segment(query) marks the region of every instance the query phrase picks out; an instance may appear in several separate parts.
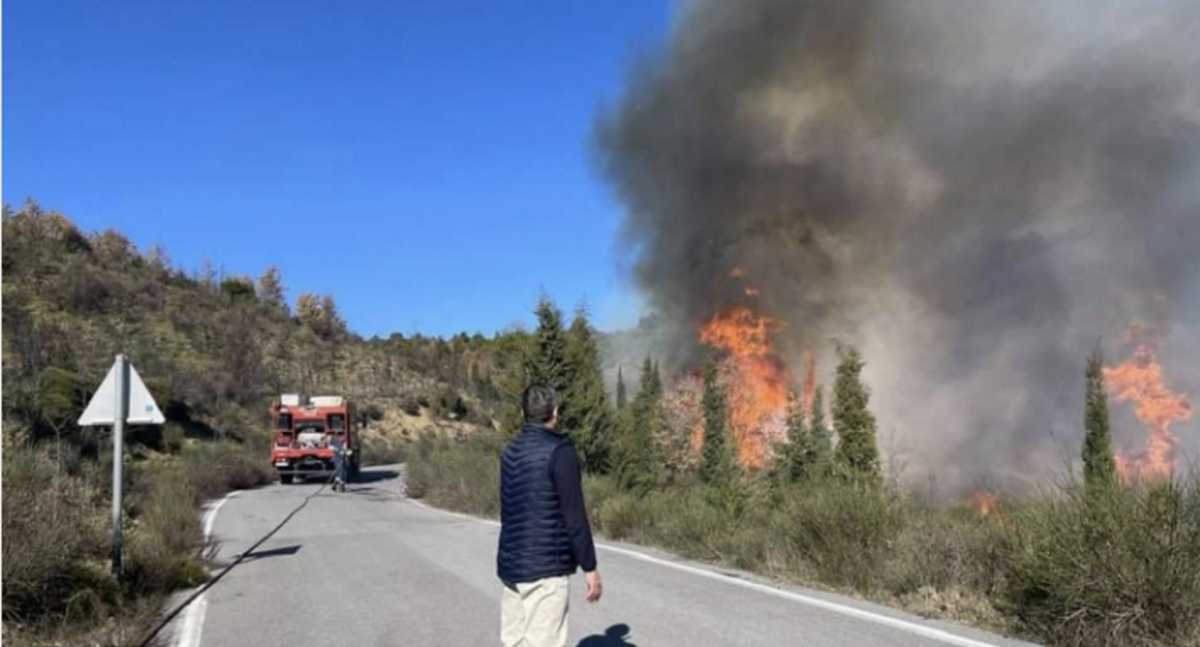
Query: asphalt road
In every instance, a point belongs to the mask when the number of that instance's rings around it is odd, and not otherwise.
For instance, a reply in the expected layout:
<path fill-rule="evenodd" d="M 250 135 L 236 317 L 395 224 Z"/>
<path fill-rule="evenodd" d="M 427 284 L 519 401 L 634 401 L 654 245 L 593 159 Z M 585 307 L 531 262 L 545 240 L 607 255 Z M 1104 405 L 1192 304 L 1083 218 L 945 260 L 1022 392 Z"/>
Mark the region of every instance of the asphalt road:
<path fill-rule="evenodd" d="M 182 647 L 273 646 L 498 645 L 500 586 L 493 572 L 498 528 L 496 524 L 425 507 L 404 497 L 399 467 L 365 469 L 363 482 L 352 484 L 347 493 L 320 492 L 286 525 L 180 615 L 169 630 L 168 643 Z M 591 606 L 584 601 L 582 576 L 571 579 L 570 646 L 586 647 L 682 645 L 711 646 L 726 645 L 885 646 L 956 645 L 971 647 L 1024 644 L 959 626 L 927 620 L 849 598 L 797 588 L 773 586 L 745 573 L 719 570 L 627 544 L 601 542 L 598 555 L 605 584 L 604 600 Z M 215 544 L 216 563 L 227 564 L 275 526 L 319 486 L 301 483 L 239 492 L 211 508 L 205 519 Z"/>

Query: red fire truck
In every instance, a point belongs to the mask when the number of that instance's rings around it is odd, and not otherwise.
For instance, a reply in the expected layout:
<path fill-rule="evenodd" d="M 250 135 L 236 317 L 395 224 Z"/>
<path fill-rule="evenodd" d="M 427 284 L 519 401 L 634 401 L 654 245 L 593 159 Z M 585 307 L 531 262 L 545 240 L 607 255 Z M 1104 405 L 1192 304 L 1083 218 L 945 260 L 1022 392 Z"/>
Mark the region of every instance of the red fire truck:
<path fill-rule="evenodd" d="M 353 478 L 358 475 L 360 456 L 354 425 L 354 409 L 351 402 L 340 396 L 314 396 L 306 398 L 293 394 L 284 394 L 270 406 L 270 412 L 273 438 L 271 460 L 283 484 L 291 484 L 297 476 L 309 478 L 328 478 L 334 474 L 334 438 L 339 436 L 348 452 L 346 468 L 348 477 Z"/>

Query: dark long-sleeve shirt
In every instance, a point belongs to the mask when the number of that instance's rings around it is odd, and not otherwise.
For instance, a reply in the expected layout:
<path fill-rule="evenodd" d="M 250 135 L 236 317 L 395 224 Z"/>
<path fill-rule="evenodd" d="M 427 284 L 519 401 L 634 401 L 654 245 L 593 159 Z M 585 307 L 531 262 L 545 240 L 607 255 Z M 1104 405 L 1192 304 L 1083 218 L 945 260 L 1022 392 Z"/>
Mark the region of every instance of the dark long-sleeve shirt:
<path fill-rule="evenodd" d="M 596 567 L 595 547 L 588 519 L 582 490 L 580 465 L 574 446 L 568 443 L 559 447 L 555 450 L 551 460 L 551 476 L 558 496 L 563 517 L 575 560 L 585 572 L 595 571 Z"/>

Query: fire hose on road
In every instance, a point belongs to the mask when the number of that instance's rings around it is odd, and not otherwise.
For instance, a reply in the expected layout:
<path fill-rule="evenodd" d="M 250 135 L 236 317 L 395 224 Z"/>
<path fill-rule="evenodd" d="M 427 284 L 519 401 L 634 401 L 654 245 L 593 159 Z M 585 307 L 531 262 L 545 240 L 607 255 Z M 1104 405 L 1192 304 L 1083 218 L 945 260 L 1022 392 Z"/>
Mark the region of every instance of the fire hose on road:
<path fill-rule="evenodd" d="M 167 614 L 159 624 L 139 643 L 137 647 L 148 647 L 157 635 L 179 614 L 213 586 L 228 573 L 241 563 L 259 547 L 273 536 L 298 514 L 311 500 L 320 494 L 333 483 L 337 476 L 336 472 L 323 482 L 320 488 L 305 497 L 303 501 L 292 510 L 275 526 L 223 568 Z"/>

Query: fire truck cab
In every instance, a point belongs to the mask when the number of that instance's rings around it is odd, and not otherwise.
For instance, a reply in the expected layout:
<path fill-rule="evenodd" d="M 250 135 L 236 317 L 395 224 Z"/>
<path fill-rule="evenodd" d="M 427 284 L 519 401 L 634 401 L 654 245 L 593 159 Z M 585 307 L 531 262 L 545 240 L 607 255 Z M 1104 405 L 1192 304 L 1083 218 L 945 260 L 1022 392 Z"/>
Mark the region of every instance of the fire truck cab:
<path fill-rule="evenodd" d="M 291 484 L 297 476 L 309 478 L 328 478 L 334 474 L 334 438 L 340 438 L 347 452 L 347 477 L 351 479 L 358 475 L 360 456 L 354 426 L 353 405 L 346 398 L 339 396 L 314 396 L 306 398 L 296 394 L 284 394 L 270 406 L 272 436 L 271 461 L 283 484 Z"/>

